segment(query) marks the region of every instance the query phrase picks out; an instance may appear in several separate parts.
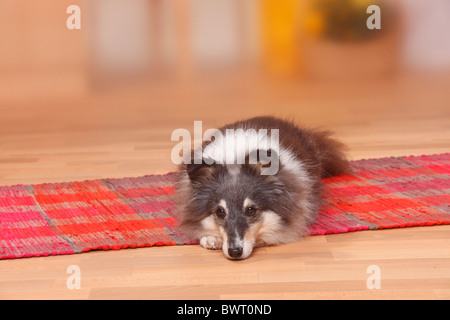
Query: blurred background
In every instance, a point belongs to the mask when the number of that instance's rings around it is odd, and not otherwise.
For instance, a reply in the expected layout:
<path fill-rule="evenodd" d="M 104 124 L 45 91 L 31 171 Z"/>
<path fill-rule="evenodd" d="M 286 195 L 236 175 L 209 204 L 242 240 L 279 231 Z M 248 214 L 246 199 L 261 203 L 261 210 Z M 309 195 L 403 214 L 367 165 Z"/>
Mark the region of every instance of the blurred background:
<path fill-rule="evenodd" d="M 407 0 L 403 1 L 349 0 L 0 0 L 0 182 L 7 183 L 33 182 L 165 172 L 173 169 L 170 162 L 171 132 L 177 128 L 193 129 L 193 120 L 203 120 L 203 129 L 220 127 L 225 123 L 248 117 L 267 114 L 287 118 L 308 126 L 323 126 L 333 130 L 349 145 L 351 158 L 449 151 L 450 129 L 450 2 L 446 0 Z M 68 30 L 66 8 L 74 4 L 81 8 L 81 30 Z M 368 18 L 367 7 L 374 4 L 381 8 L 381 29 L 367 29 L 366 22 Z"/>

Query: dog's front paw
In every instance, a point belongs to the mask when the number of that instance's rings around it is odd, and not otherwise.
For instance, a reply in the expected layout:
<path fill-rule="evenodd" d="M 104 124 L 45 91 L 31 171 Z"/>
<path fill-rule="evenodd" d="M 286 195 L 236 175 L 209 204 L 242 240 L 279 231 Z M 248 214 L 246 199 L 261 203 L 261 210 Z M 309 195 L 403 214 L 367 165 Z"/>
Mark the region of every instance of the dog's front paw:
<path fill-rule="evenodd" d="M 200 245 L 205 248 L 208 249 L 222 249 L 222 240 L 220 237 L 212 236 L 202 236 L 200 240 Z"/>

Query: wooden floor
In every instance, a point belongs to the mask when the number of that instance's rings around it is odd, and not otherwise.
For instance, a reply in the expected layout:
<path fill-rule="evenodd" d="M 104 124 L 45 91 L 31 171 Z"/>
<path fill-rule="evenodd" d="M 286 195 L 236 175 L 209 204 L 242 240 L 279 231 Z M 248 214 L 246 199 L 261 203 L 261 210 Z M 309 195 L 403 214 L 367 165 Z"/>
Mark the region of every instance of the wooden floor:
<path fill-rule="evenodd" d="M 447 87 L 450 79 L 401 76 L 366 83 L 340 84 L 289 83 L 285 85 L 261 82 L 251 78 L 214 85 L 170 87 L 158 84 L 140 88 L 133 87 L 122 91 L 67 94 L 26 100 L 16 97 L 0 99 L 0 185 L 62 181 L 113 177 L 136 176 L 175 170 L 169 156 L 173 143 L 169 137 L 175 128 L 193 129 L 193 120 L 203 120 L 204 130 L 241 118 L 263 114 L 271 114 L 291 118 L 310 126 L 323 126 L 334 130 L 339 138 L 347 144 L 351 159 L 450 152 L 450 93 Z M 245 261 L 228 261 L 219 251 L 209 251 L 197 246 L 159 247 L 0 261 L 0 299 L 290 299 L 450 299 L 450 226 L 429 227 L 357 232 L 353 233 L 310 237 L 296 243 L 256 249 L 253 255 Z M 81 274 L 81 289 L 67 289 L 68 269 L 72 265 L 79 266 Z M 369 289 L 367 283 L 372 275 L 370 265 L 380 269 L 380 289 Z"/>

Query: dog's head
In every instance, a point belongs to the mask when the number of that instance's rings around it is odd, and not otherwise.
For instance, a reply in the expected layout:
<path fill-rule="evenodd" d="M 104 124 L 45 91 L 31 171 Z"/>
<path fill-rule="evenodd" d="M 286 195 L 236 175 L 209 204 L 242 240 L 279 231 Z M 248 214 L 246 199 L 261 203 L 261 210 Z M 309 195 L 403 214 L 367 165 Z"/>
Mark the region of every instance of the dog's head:
<path fill-rule="evenodd" d="M 293 210 L 293 208 L 288 208 L 289 204 L 293 203 L 289 187 L 282 177 L 283 173 L 281 166 L 278 173 L 274 175 L 260 175 L 265 164 L 259 161 L 255 164 L 246 163 L 241 165 L 237 164 L 217 164 L 204 161 L 200 164 L 188 164 L 185 168 L 188 175 L 192 189 L 192 197 L 187 208 L 189 213 L 182 222 L 196 228 L 198 234 L 209 235 L 220 235 L 222 242 L 222 249 L 225 256 L 230 259 L 244 259 L 250 256 L 255 246 L 270 242 L 275 244 L 277 239 L 282 237 L 282 230 L 286 219 L 278 212 Z"/>

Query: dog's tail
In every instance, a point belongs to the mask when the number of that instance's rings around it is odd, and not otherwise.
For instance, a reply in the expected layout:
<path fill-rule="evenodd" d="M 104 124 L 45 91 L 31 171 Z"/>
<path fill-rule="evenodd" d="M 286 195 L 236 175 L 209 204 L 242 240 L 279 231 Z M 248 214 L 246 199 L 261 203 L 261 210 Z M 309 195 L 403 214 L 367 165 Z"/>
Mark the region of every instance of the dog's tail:
<path fill-rule="evenodd" d="M 313 131 L 310 133 L 314 136 L 314 140 L 316 144 L 316 150 L 318 150 L 318 154 L 319 160 L 321 164 L 322 170 L 322 177 L 326 177 L 344 174 L 352 172 L 351 167 L 346 155 L 346 146 L 340 142 L 332 138 L 331 139 L 332 132 L 328 131 Z"/>

